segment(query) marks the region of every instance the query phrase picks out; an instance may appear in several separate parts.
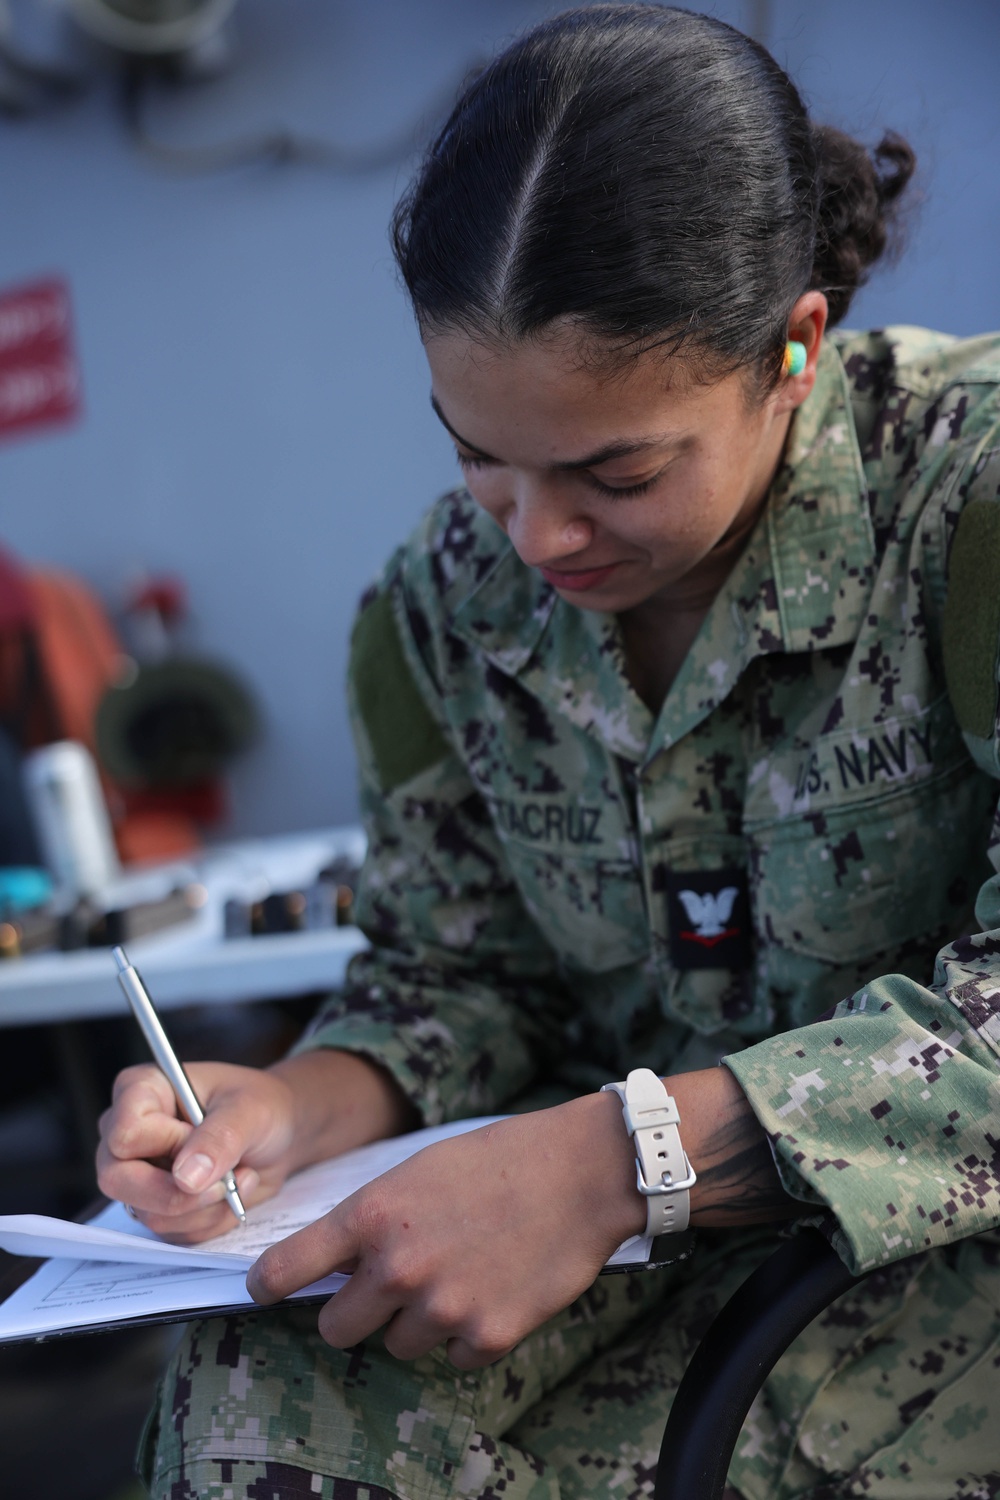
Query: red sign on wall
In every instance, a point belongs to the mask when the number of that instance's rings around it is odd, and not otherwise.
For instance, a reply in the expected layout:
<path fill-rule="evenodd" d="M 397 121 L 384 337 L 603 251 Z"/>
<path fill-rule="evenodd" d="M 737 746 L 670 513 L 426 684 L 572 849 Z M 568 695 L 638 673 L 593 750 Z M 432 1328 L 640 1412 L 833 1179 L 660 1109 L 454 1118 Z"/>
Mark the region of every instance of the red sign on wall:
<path fill-rule="evenodd" d="M 71 314 L 68 285 L 60 278 L 48 278 L 0 294 L 0 437 L 44 425 L 61 424 L 76 418 L 80 409 L 80 379 L 72 342 Z"/>

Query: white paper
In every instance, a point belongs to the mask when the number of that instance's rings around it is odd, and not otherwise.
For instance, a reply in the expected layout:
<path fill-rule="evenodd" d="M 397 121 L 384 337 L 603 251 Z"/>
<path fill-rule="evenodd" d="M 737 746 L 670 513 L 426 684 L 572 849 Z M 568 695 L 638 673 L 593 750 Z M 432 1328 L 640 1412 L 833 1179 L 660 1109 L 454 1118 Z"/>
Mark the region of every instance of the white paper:
<path fill-rule="evenodd" d="M 83 1225 L 38 1215 L 13 1215 L 0 1218 L 0 1248 L 12 1254 L 34 1257 L 85 1257 L 96 1262 L 131 1262 L 148 1265 L 206 1266 L 231 1271 L 248 1262 L 242 1257 L 212 1251 L 212 1241 L 200 1246 L 178 1246 L 165 1243 L 151 1236 L 147 1239 L 129 1231 L 104 1227 L 109 1216 L 116 1220 L 118 1216 L 105 1210 L 94 1223 Z"/>
<path fill-rule="evenodd" d="M 0 1216 L 0 1247 L 14 1254 L 54 1257 L 0 1306 L 0 1342 L 75 1327 L 100 1325 L 128 1318 L 253 1304 L 244 1287 L 245 1272 L 265 1248 L 317 1219 L 370 1180 L 432 1143 L 504 1118 L 488 1117 L 455 1122 L 378 1142 L 306 1169 L 289 1180 L 272 1200 L 248 1210 L 247 1222 L 199 1246 L 170 1246 L 125 1213 L 123 1205 L 113 1202 L 87 1225 L 32 1215 Z M 640 1235 L 625 1242 L 608 1262 L 609 1267 L 646 1261 L 652 1241 Z M 336 1291 L 346 1278 L 335 1274 L 298 1295 Z"/>
<path fill-rule="evenodd" d="M 223 1308 L 255 1307 L 245 1287 L 245 1272 L 202 1268 L 151 1266 L 135 1264 L 59 1259 L 49 1260 L 0 1306 L 0 1344 L 75 1329 L 101 1327 L 134 1318 L 147 1318 L 174 1314 L 184 1319 Z M 296 1294 L 301 1297 L 333 1294 L 347 1278 L 335 1274 Z"/>

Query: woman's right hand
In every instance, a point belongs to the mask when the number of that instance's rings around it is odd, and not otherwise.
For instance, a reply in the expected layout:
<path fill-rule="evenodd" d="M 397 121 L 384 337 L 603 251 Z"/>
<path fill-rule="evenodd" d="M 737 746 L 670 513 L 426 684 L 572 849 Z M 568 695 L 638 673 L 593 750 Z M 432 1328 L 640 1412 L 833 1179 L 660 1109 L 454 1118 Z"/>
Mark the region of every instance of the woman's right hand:
<path fill-rule="evenodd" d="M 225 1199 L 222 1174 L 233 1168 L 243 1203 L 248 1207 L 274 1196 L 289 1174 L 303 1166 L 415 1125 L 411 1108 L 387 1073 L 363 1057 L 330 1049 L 301 1054 L 264 1071 L 225 1063 L 193 1063 L 185 1067 L 206 1116 L 197 1129 L 179 1117 L 176 1098 L 165 1076 L 153 1064 L 126 1068 L 115 1081 L 112 1106 L 101 1116 L 97 1163 L 99 1189 L 108 1197 L 128 1203 L 147 1226 L 169 1241 L 186 1244 L 205 1240 L 234 1227 L 234 1217 Z"/>

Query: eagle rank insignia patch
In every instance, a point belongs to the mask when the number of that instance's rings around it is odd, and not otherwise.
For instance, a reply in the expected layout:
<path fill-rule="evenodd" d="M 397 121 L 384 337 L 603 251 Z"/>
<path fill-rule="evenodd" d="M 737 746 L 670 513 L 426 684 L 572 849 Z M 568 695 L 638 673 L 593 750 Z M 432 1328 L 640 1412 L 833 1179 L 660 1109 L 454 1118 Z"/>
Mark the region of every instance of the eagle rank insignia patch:
<path fill-rule="evenodd" d="M 678 970 L 710 968 L 741 970 L 750 966 L 751 957 L 749 899 L 745 872 L 738 869 L 689 871 L 667 870 L 666 883 L 671 960 Z"/>

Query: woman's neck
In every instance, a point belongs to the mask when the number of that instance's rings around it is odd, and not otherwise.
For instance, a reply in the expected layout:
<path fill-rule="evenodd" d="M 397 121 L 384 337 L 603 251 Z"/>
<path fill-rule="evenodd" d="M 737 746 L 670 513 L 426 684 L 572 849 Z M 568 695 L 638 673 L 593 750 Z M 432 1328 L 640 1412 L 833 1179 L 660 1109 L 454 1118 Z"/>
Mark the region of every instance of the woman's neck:
<path fill-rule="evenodd" d="M 638 609 L 619 616 L 623 644 L 626 675 L 635 692 L 655 716 L 659 711 L 696 637 L 710 605 L 710 601 L 702 608 L 680 609 L 651 616 L 641 616 Z"/>
<path fill-rule="evenodd" d="M 640 604 L 619 615 L 628 679 L 638 695 L 654 714 L 658 713 L 711 607 L 743 551 L 765 503 L 767 496 L 723 538 L 698 568 L 670 588 L 659 591 Z"/>

